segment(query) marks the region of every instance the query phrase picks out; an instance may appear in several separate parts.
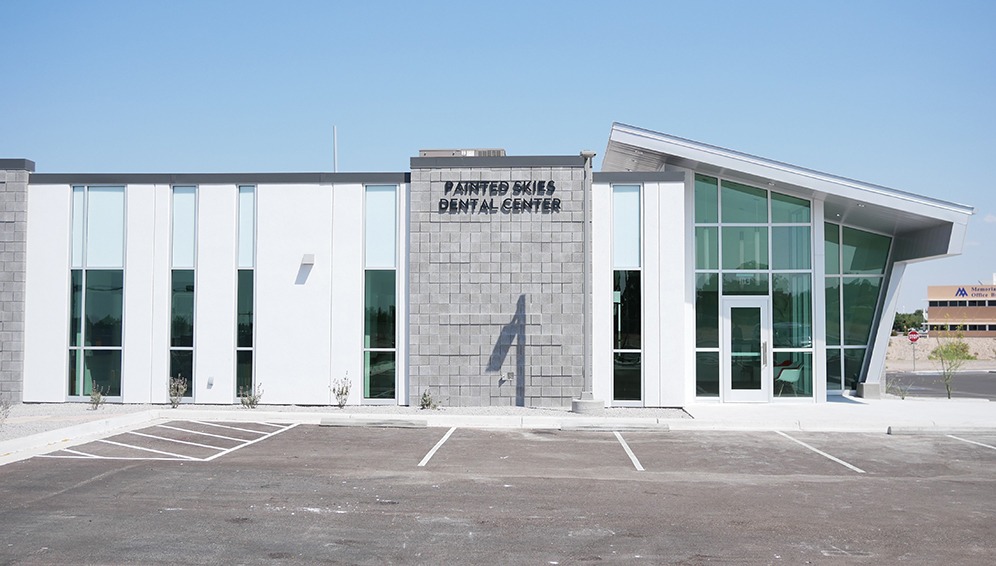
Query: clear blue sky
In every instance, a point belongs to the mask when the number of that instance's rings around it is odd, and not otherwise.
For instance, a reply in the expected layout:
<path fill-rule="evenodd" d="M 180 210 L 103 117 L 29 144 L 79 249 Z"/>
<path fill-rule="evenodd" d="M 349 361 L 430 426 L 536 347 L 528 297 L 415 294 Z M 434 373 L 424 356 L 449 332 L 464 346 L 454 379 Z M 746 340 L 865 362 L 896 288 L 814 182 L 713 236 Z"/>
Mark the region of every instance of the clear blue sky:
<path fill-rule="evenodd" d="M 41 172 L 331 171 L 333 125 L 338 126 L 340 171 L 404 171 L 420 147 L 503 147 L 511 154 L 575 154 L 582 149 L 604 150 L 611 122 L 618 121 L 799 165 L 976 207 L 963 256 L 912 266 L 899 305 L 909 311 L 922 306 L 928 284 L 990 283 L 996 268 L 996 183 L 989 167 L 996 155 L 996 1 L 887 1 L 515 2 L 235 2 L 185 1 L 69 2 L 0 0 L 0 77 L 0 157 L 32 158 Z"/>

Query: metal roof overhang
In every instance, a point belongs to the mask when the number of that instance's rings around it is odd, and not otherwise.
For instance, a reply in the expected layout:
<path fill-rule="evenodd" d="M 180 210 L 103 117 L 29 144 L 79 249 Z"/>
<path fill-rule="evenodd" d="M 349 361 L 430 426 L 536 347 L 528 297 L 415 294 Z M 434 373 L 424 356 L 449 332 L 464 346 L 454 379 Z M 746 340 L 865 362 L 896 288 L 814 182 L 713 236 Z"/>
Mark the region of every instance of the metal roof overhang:
<path fill-rule="evenodd" d="M 648 171 L 688 170 L 729 179 L 824 201 L 824 219 L 895 236 L 896 245 L 893 257 L 896 261 L 912 261 L 961 253 L 968 219 L 975 212 L 972 207 L 944 201 L 832 175 L 628 125 L 613 123 L 601 171 Z"/>

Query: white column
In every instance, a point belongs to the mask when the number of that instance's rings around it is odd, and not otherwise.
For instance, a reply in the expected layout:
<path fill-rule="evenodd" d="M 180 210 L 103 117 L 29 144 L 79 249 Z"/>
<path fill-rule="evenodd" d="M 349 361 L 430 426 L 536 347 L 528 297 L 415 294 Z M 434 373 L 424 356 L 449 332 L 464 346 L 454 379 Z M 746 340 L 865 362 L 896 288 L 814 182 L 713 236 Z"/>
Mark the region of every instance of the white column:
<path fill-rule="evenodd" d="M 237 212 L 237 187 L 233 185 L 216 186 L 202 185 L 198 188 L 197 219 L 197 254 L 195 276 L 194 398 L 197 403 L 233 403 L 235 399 L 235 378 L 237 258 L 236 228 Z"/>

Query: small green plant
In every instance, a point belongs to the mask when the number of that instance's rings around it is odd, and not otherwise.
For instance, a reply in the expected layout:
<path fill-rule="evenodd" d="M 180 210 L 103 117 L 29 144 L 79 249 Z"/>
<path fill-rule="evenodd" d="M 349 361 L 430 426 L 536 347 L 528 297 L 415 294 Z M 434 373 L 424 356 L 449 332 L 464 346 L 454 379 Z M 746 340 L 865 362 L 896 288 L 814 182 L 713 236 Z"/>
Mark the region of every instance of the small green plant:
<path fill-rule="evenodd" d="M 257 408 L 263 394 L 263 390 L 261 384 L 257 384 L 251 388 L 241 387 L 238 394 L 242 407 L 249 409 L 253 409 Z"/>
<path fill-rule="evenodd" d="M 976 357 L 970 353 L 969 345 L 963 340 L 963 335 L 960 329 L 956 329 L 952 337 L 949 333 L 948 338 L 942 338 L 940 344 L 929 354 L 929 359 L 939 361 L 941 366 L 941 375 L 946 391 L 948 400 L 952 398 L 952 391 L 953 377 L 964 364 L 966 360 L 972 360 Z"/>
<path fill-rule="evenodd" d="M 169 384 L 169 397 L 172 408 L 177 408 L 187 390 L 187 382 L 180 373 L 177 377 L 171 378 Z"/>
<path fill-rule="evenodd" d="M 419 405 L 420 409 L 424 410 L 429 409 L 436 409 L 437 405 L 433 398 L 428 390 L 425 390 L 422 395 L 420 399 Z"/>
<path fill-rule="evenodd" d="M 100 409 L 98 408 L 105 403 L 105 397 L 104 395 L 105 389 L 100 386 L 96 384 L 93 384 L 90 395 L 90 399 L 91 409 L 94 410 Z"/>
<path fill-rule="evenodd" d="M 337 404 L 340 409 L 344 407 L 347 403 L 351 387 L 351 385 L 348 379 L 348 370 L 342 379 L 335 380 L 331 387 L 336 400 Z"/>
<path fill-rule="evenodd" d="M 936 347 L 929 355 L 929 359 L 941 361 L 946 360 L 973 360 L 977 358 L 970 352 L 969 345 L 963 340 L 956 338 L 948 342 L 945 342 Z"/>
<path fill-rule="evenodd" d="M 898 396 L 904 400 L 913 384 L 912 379 L 908 380 L 901 376 L 896 375 L 888 378 L 887 392 Z"/>

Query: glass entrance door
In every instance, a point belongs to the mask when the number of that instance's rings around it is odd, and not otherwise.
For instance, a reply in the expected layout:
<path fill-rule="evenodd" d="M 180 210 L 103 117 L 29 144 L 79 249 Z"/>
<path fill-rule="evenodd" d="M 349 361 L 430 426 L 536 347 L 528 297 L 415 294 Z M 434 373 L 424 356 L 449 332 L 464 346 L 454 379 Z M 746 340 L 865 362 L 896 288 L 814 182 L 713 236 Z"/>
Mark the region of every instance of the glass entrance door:
<path fill-rule="evenodd" d="M 730 402 L 767 402 L 770 398 L 771 367 L 770 358 L 770 305 L 768 297 L 725 297 L 723 301 L 723 342 L 722 346 L 723 366 L 723 400 Z"/>

